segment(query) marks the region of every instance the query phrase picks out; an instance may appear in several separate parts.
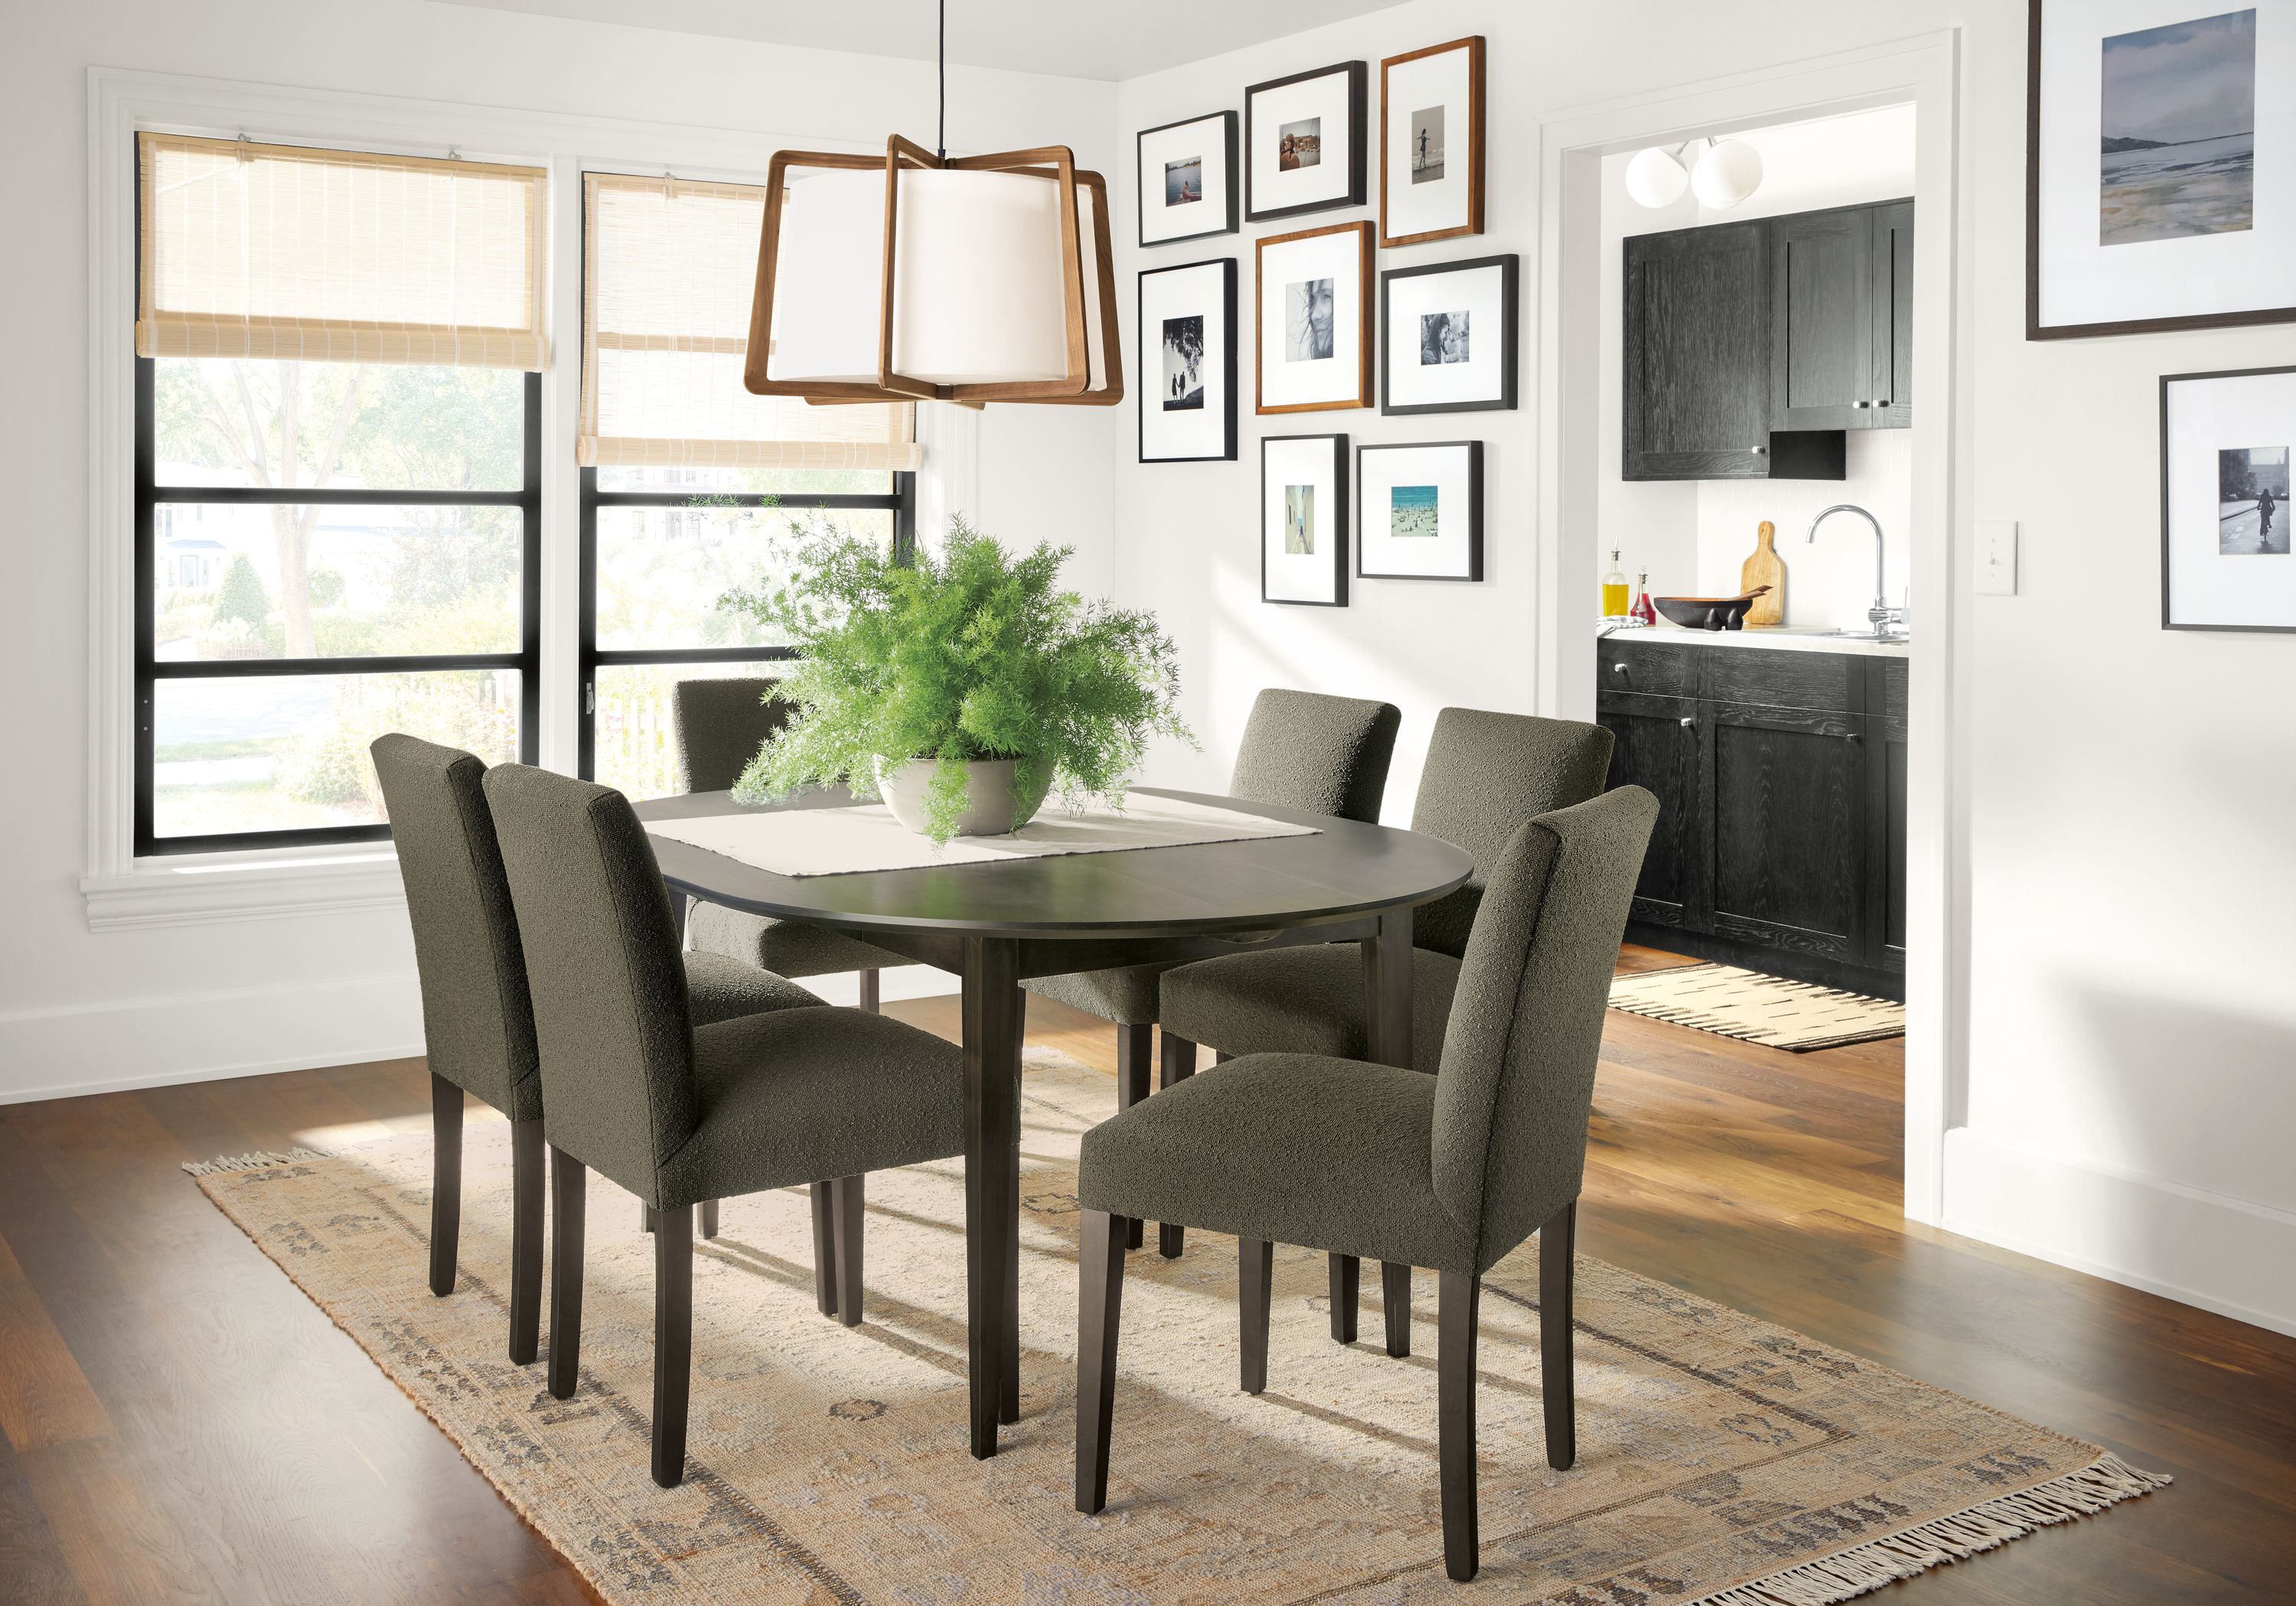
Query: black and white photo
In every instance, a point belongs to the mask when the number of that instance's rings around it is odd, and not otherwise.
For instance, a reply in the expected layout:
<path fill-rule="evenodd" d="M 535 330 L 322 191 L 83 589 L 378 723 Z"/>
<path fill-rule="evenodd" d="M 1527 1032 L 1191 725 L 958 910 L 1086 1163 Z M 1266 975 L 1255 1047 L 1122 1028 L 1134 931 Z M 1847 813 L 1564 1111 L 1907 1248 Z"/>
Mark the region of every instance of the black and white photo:
<path fill-rule="evenodd" d="M 1257 348 L 1255 364 L 1256 410 L 1263 414 L 1371 406 L 1372 310 L 1371 300 L 1372 225 L 1358 221 L 1263 238 L 1256 242 Z"/>
<path fill-rule="evenodd" d="M 1464 309 L 1420 315 L 1420 361 L 1422 365 L 1437 365 L 1468 362 L 1470 358 L 1470 312 Z"/>
<path fill-rule="evenodd" d="M 1201 409 L 1204 405 L 1203 373 L 1204 315 L 1200 313 L 1162 320 L 1162 407 L 1166 412 Z"/>
<path fill-rule="evenodd" d="M 1478 35 L 1384 59 L 1381 63 L 1380 243 L 1391 248 L 1483 232 L 1483 88 L 1485 41 Z"/>
<path fill-rule="evenodd" d="M 1446 109 L 1440 104 L 1414 111 L 1410 116 L 1411 141 L 1409 154 L 1410 182 L 1414 185 L 1439 182 L 1447 176 L 1444 137 Z"/>
<path fill-rule="evenodd" d="M 1144 248 L 1238 231 L 1242 187 L 1237 171 L 1240 146 L 1238 114 L 1231 110 L 1140 131 L 1136 141 L 1139 244 Z"/>
<path fill-rule="evenodd" d="M 2288 555 L 2291 550 L 2288 532 L 2289 450 L 2283 446 L 2272 447 L 2221 448 L 2218 453 L 2218 551 L 2221 555 Z"/>
<path fill-rule="evenodd" d="M 1356 573 L 1365 578 L 1472 581 L 1482 579 L 1483 449 L 1480 440 L 1434 443 L 1365 445 L 1357 453 L 1356 504 L 1359 511 Z"/>
<path fill-rule="evenodd" d="M 2169 375 L 2160 381 L 2162 572 L 2162 623 L 2165 628 L 2296 632 L 2296 545 L 2291 539 L 2291 445 L 2296 445 L 2296 367 Z"/>
<path fill-rule="evenodd" d="M 1245 90 L 1243 165 L 1246 218 L 1260 221 L 1361 204 L 1366 200 L 1368 67 L 1354 61 L 1251 86 Z"/>
<path fill-rule="evenodd" d="M 1349 438 L 1341 433 L 1308 436 L 1263 438 L 1261 444 L 1261 579 L 1263 602 L 1323 606 L 1348 605 Z"/>
<path fill-rule="evenodd" d="M 1236 263 L 1224 258 L 1144 270 L 1137 278 L 1138 459 L 1144 463 L 1233 460 L 1236 454 L 1237 379 Z"/>
<path fill-rule="evenodd" d="M 1332 280 L 1319 278 L 1287 284 L 1284 298 L 1285 337 L 1284 358 L 1288 362 L 1322 361 L 1332 357 L 1334 348 Z"/>
<path fill-rule="evenodd" d="M 1400 414 L 1505 409 L 1515 406 L 1517 257 L 1503 256 L 1388 270 L 1381 275 L 1382 349 L 1381 406 L 1383 413 Z"/>

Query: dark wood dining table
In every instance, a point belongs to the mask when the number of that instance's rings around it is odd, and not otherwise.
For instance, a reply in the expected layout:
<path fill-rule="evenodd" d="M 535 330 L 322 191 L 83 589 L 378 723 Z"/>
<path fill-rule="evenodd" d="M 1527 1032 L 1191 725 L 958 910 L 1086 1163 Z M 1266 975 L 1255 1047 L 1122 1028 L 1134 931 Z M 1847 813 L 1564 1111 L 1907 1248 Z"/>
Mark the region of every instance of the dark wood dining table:
<path fill-rule="evenodd" d="M 996 1453 L 998 1424 L 1018 1421 L 1020 1086 L 1025 1008 L 1021 983 L 1028 978 L 1314 942 L 1359 941 L 1365 956 L 1369 1057 L 1385 1064 L 1411 1064 L 1413 910 L 1464 883 L 1473 866 L 1461 848 L 1414 832 L 1210 795 L 1140 787 L 1140 793 L 1220 807 L 1316 828 L 1312 834 L 824 875 L 789 877 L 664 836 L 652 838 L 662 874 L 672 889 L 740 910 L 836 928 L 962 979 L 971 1453 L 982 1459 Z M 739 813 L 852 806 L 850 795 L 833 789 L 753 808 L 721 791 L 663 798 L 636 806 L 641 821 L 663 822 Z"/>

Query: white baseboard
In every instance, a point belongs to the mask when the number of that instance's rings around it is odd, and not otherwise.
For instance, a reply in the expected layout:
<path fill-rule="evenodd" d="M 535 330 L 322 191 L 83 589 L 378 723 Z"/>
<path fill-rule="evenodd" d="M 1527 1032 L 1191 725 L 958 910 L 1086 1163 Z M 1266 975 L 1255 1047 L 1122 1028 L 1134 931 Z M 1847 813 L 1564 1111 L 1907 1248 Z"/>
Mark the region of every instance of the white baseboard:
<path fill-rule="evenodd" d="M 1958 1127 L 1945 1134 L 1943 1226 L 1954 1232 L 2284 1334 L 2296 1335 L 2296 1215 L 2158 1178 L 2031 1153 Z"/>

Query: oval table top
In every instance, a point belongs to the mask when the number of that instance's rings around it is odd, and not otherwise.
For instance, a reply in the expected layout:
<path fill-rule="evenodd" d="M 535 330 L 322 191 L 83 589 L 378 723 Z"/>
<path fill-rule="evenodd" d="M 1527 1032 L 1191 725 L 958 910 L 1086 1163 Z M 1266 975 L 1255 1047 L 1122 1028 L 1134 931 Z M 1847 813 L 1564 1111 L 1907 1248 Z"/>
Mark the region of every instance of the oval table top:
<path fill-rule="evenodd" d="M 873 928 L 974 936 L 1146 938 L 1253 930 L 1341 921 L 1422 905 L 1462 885 L 1473 870 L 1466 852 L 1433 836 L 1213 795 L 1145 787 L 1134 790 L 1317 827 L 1314 834 L 804 877 L 787 877 L 670 838 L 651 837 L 664 879 L 674 888 L 740 910 L 858 930 Z M 824 791 L 773 806 L 744 807 L 722 791 L 662 798 L 635 805 L 641 822 L 849 805 L 842 791 Z"/>

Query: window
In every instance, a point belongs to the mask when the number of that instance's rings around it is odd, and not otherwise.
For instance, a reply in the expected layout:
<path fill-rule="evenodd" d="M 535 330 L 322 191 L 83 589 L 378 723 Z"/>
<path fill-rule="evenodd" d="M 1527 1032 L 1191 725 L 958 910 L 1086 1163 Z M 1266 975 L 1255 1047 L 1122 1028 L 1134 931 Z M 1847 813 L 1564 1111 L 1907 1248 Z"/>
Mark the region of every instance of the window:
<path fill-rule="evenodd" d="M 139 141 L 140 234 L 136 382 L 136 852 L 139 856 L 387 837 L 366 743 L 394 728 L 473 750 L 491 762 L 535 757 L 538 684 L 540 172 L 524 169 L 144 135 Z"/>
<path fill-rule="evenodd" d="M 906 552 L 914 541 L 913 409 L 906 406 L 812 406 L 789 398 L 751 397 L 741 384 L 765 198 L 758 187 L 594 173 L 584 176 L 584 353 L 581 468 L 580 764 L 583 774 L 644 799 L 676 790 L 668 695 L 679 678 L 760 674 L 791 654 L 747 615 L 718 606 L 725 594 L 770 579 L 778 535 L 790 520 L 831 521 Z"/>

